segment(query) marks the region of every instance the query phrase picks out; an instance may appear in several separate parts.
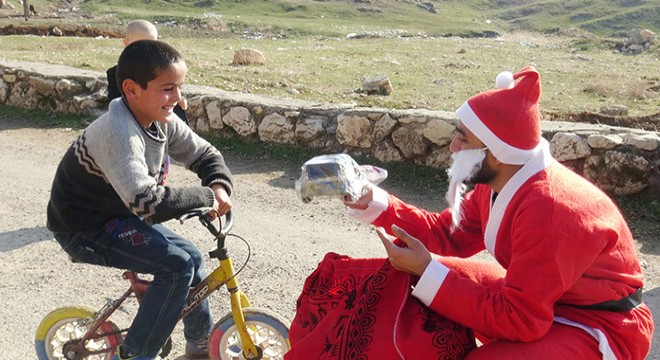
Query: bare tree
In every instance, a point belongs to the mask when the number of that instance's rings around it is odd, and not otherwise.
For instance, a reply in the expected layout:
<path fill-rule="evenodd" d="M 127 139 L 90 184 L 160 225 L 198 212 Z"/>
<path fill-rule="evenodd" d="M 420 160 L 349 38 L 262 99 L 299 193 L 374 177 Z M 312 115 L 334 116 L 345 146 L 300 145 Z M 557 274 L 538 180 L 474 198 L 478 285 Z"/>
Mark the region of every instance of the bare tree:
<path fill-rule="evenodd" d="M 29 1 L 27 0 L 23 0 L 24 14 L 24 18 L 27 20 L 30 16 L 29 5 Z"/>

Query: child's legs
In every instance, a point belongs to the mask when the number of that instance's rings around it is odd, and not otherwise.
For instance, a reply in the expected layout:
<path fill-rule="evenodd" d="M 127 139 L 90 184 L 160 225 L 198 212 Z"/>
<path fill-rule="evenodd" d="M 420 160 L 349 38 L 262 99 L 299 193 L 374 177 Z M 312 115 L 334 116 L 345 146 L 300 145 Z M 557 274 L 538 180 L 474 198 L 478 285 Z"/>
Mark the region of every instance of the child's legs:
<path fill-rule="evenodd" d="M 467 356 L 466 360 L 489 360 L 496 359 L 519 360 L 545 360 L 570 359 L 593 360 L 602 359 L 602 355 L 598 349 L 598 344 L 596 340 L 584 330 L 578 328 L 557 323 L 553 323 L 548 334 L 538 340 L 531 342 L 517 342 L 499 339 L 490 342 L 480 347 L 473 351 Z"/>
<path fill-rule="evenodd" d="M 108 266 L 134 271 L 138 273 L 153 274 L 154 278 L 150 287 L 143 297 L 135 318 L 124 341 L 125 348 L 132 353 L 144 356 L 156 356 L 177 324 L 197 266 L 186 249 L 182 248 L 170 239 L 156 228 L 148 225 L 136 217 L 126 219 L 115 219 L 106 223 L 104 228 L 95 232 L 92 246 L 96 248 L 96 253 L 104 258 Z"/>
<path fill-rule="evenodd" d="M 210 333 L 212 325 L 212 319 L 209 308 L 208 300 L 205 299 L 183 319 L 184 327 L 184 335 L 187 340 L 194 341 L 207 338 Z M 201 282 L 206 276 L 204 268 L 204 257 L 198 248 L 191 242 L 168 229 L 162 225 L 158 224 L 152 227 L 162 233 L 165 237 L 177 246 L 187 252 L 193 261 L 194 265 L 194 273 L 191 286 L 195 286 Z"/>

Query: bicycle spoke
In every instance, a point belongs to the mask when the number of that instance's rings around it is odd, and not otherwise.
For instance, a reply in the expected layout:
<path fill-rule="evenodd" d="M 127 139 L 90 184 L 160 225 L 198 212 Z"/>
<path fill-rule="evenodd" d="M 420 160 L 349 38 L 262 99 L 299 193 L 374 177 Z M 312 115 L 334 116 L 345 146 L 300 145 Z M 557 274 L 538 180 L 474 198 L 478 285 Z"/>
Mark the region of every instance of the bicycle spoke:
<path fill-rule="evenodd" d="M 69 319 L 68 321 L 56 329 L 48 344 L 48 347 L 54 359 L 65 359 L 65 355 L 63 352 L 63 346 L 68 342 L 82 338 L 89 328 L 88 326 L 84 325 L 83 319 Z M 102 350 L 108 347 L 104 338 L 87 340 L 86 349 L 93 352 Z M 87 357 L 86 359 L 93 360 L 101 360 L 106 358 L 109 354 L 98 354 Z"/>

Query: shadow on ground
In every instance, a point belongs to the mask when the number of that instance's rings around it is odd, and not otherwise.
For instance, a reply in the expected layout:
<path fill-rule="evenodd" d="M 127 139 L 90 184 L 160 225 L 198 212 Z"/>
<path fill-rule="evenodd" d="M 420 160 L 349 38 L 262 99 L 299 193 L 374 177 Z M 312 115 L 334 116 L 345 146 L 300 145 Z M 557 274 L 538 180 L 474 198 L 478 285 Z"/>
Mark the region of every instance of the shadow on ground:
<path fill-rule="evenodd" d="M 28 228 L 10 231 L 0 234 L 0 252 L 9 252 L 40 241 L 49 240 L 53 239 L 53 235 L 46 227 L 40 226 L 42 227 Z"/>

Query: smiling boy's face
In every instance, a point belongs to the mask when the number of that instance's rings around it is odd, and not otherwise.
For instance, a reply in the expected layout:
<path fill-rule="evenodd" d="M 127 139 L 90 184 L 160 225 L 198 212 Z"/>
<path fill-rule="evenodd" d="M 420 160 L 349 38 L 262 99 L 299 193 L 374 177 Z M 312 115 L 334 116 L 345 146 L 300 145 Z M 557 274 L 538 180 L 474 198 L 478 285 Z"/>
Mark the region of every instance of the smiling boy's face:
<path fill-rule="evenodd" d="M 167 123 L 173 116 L 173 110 L 177 103 L 182 100 L 181 93 L 181 86 L 183 85 L 188 69 L 184 61 L 179 61 L 173 63 L 159 73 L 157 77 L 147 83 L 147 88 L 143 89 L 136 83 L 131 80 L 128 80 L 127 88 L 124 89 L 126 97 L 129 107 L 137 121 L 145 128 L 149 128 L 153 122 Z"/>

